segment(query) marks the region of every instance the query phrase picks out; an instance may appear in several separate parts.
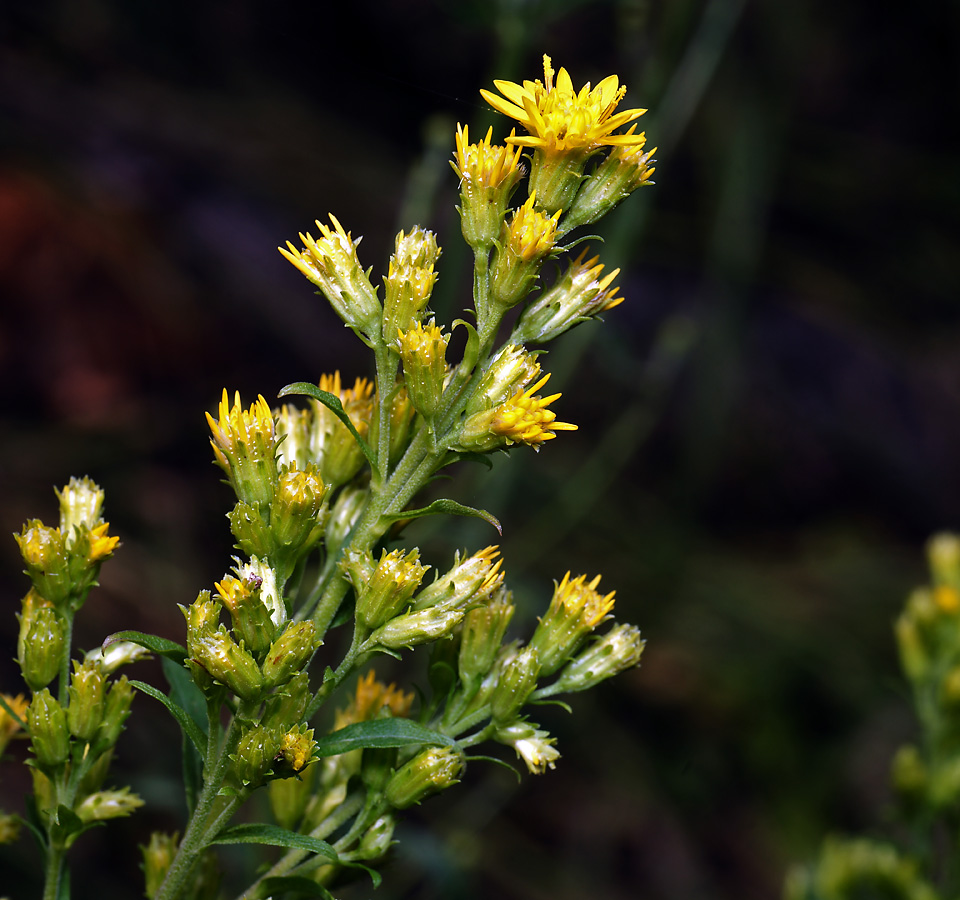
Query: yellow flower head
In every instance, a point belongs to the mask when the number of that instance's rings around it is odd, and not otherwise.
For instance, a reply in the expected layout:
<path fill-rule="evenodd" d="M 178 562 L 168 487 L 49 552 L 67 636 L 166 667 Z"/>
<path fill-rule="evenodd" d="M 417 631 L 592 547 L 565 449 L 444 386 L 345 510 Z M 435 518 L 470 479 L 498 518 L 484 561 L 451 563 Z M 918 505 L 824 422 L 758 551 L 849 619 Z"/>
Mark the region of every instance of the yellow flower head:
<path fill-rule="evenodd" d="M 3 693 L 3 699 L 8 707 L 15 713 L 16 717 L 10 715 L 4 707 L 0 706 L 0 754 L 2 754 L 13 735 L 21 728 L 21 723 L 26 719 L 26 713 L 29 703 L 22 693 L 14 697 Z"/>
<path fill-rule="evenodd" d="M 226 472 L 239 499 L 252 505 L 268 504 L 272 498 L 277 479 L 276 455 L 277 441 L 274 419 L 270 408 L 262 396 L 247 410 L 243 408 L 238 391 L 232 406 L 225 388 L 219 405 L 218 420 L 206 412 L 206 418 L 212 434 L 211 445 L 214 451 L 216 461 Z"/>
<path fill-rule="evenodd" d="M 550 377 L 549 373 L 525 390 L 518 390 L 515 395 L 500 405 L 471 417 L 465 425 L 464 433 L 485 430 L 489 440 L 484 441 L 482 435 L 477 435 L 483 445 L 492 440 L 492 446 L 479 447 L 475 449 L 492 449 L 497 446 L 524 443 L 539 451 L 540 444 L 556 437 L 555 431 L 578 430 L 576 425 L 556 421 L 556 414 L 546 407 L 562 395 L 558 393 L 545 397 L 535 396 L 535 392 L 545 384 Z"/>
<path fill-rule="evenodd" d="M 465 193 L 485 188 L 500 189 L 506 186 L 509 191 L 523 175 L 523 168 L 519 160 L 521 151 L 519 146 L 510 146 L 516 135 L 512 131 L 507 146 L 491 145 L 492 125 L 488 130 L 486 136 L 479 142 L 472 145 L 469 141 L 468 127 L 457 124 L 455 161 L 450 162 L 461 181 L 461 188 Z"/>
<path fill-rule="evenodd" d="M 556 588 L 551 603 L 551 609 L 561 610 L 565 616 L 577 616 L 585 626 L 592 630 L 606 618 L 614 606 L 615 591 L 602 595 L 596 589 L 601 579 L 600 574 L 588 582 L 585 574 L 571 580 L 569 570 Z"/>
<path fill-rule="evenodd" d="M 90 546 L 87 558 L 90 563 L 97 563 L 111 556 L 114 550 L 119 545 L 119 537 L 108 535 L 109 523 L 104 522 L 89 531 L 89 538 Z"/>
<path fill-rule="evenodd" d="M 350 232 L 346 232 L 339 221 L 331 214 L 333 229 L 317 220 L 316 224 L 320 231 L 321 237 L 315 240 L 310 233 L 298 235 L 303 245 L 300 251 L 288 240 L 287 248 L 277 247 L 282 255 L 295 266 L 314 284 L 321 289 L 335 311 L 348 326 L 358 329 L 371 336 L 378 335 L 382 310 L 374 288 L 359 263 L 357 248 L 361 239 L 353 239 Z"/>
<path fill-rule="evenodd" d="M 313 729 L 307 729 L 305 725 L 300 725 L 283 735 L 280 741 L 280 748 L 278 754 L 294 773 L 300 773 L 314 758 L 313 753 L 316 746 Z"/>
<path fill-rule="evenodd" d="M 554 245 L 558 221 L 561 211 L 559 210 L 551 216 L 542 213 L 534 208 L 535 194 L 531 194 L 527 201 L 517 209 L 507 228 L 506 244 L 509 252 L 514 256 L 524 262 L 533 262 L 541 259 L 551 251 Z"/>
<path fill-rule="evenodd" d="M 503 97 L 481 89 L 481 95 L 495 109 L 516 120 L 529 132 L 528 136 L 507 138 L 509 143 L 542 150 L 549 154 L 569 153 L 587 154 L 603 146 L 630 146 L 638 143 L 643 135 L 613 134 L 617 129 L 643 115 L 646 109 L 631 109 L 614 113 L 626 90 L 616 75 L 607 76 L 592 89 L 589 82 L 577 93 L 565 68 L 555 73 L 549 56 L 544 55 L 544 81 L 524 81 L 522 85 L 503 80 L 493 82 Z"/>
<path fill-rule="evenodd" d="M 376 718 L 384 707 L 388 708 L 391 715 L 395 717 L 408 717 L 414 698 L 413 693 L 405 693 L 394 684 L 387 685 L 376 680 L 375 671 L 371 670 L 358 680 L 355 694 L 347 708 L 336 712 L 334 730 L 338 730 L 348 725 Z"/>

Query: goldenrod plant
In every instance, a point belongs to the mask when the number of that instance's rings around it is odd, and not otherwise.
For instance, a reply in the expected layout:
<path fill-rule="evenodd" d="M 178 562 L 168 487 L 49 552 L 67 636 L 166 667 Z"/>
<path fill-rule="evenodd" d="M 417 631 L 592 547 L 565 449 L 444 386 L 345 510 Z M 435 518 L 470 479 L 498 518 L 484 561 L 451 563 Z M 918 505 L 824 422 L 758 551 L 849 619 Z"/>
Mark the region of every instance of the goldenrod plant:
<path fill-rule="evenodd" d="M 932 538 L 927 547 L 932 584 L 913 591 L 895 625 L 901 665 L 912 690 L 913 705 L 920 728 L 920 742 L 900 747 L 893 760 L 891 778 L 903 827 L 899 839 L 829 837 L 815 864 L 797 867 L 788 874 L 784 900 L 852 900 L 856 898 L 881 897 L 896 900 L 939 900 L 960 895 L 960 832 L 960 535 L 943 533 Z"/>
<path fill-rule="evenodd" d="M 242 891 L 241 897 L 330 896 L 339 880 L 365 869 L 376 884 L 400 812 L 458 783 L 482 743 L 510 747 L 529 773 L 542 774 L 561 757 L 554 738 L 530 718 L 531 706 L 589 688 L 639 663 L 645 642 L 633 625 L 602 626 L 612 618 L 615 592 L 600 588 L 600 575 L 564 574 L 527 641 L 509 632 L 516 604 L 497 545 L 429 561 L 400 543 L 405 523 L 428 515 L 474 515 L 501 529 L 493 513 L 443 498 L 418 506 L 418 497 L 443 469 L 463 460 L 486 462 L 491 453 L 536 450 L 576 426 L 559 420 L 538 348 L 621 302 L 615 278 L 589 249 L 563 241 L 572 230 L 596 221 L 651 178 L 653 160 L 635 123 L 645 109 L 617 110 L 626 90 L 614 75 L 576 90 L 568 73 L 545 57 L 543 81 L 499 82 L 483 98 L 527 132 L 494 144 L 492 131 L 472 143 L 467 126 L 457 127 L 452 165 L 459 182 L 461 231 L 474 256 L 472 304 L 462 319 L 441 325 L 429 309 L 441 251 L 435 234 L 419 225 L 399 233 L 381 292 L 359 260 L 357 239 L 333 216 L 279 251 L 320 291 L 349 330 L 372 351 L 375 379 L 345 379 L 337 372 L 284 387 L 278 409 L 259 396 L 251 405 L 224 390 L 216 415 L 207 414 L 213 454 L 236 498 L 228 517 L 238 556 L 220 581 L 183 605 L 185 641 L 125 630 L 109 636 L 100 648 L 74 659 L 72 625 L 103 564 L 119 547 L 102 517 L 103 491 L 87 477 L 62 489 L 59 528 L 30 520 L 16 537 L 32 584 L 22 603 L 17 658 L 30 695 L 3 696 L 0 741 L 22 733 L 30 742 L 34 792 L 25 821 L 45 852 L 45 900 L 68 896 L 67 851 L 87 827 L 135 812 L 142 802 L 128 787 L 106 788 L 113 750 L 137 692 L 166 708 L 182 730 L 187 819 L 177 833 L 155 833 L 142 848 L 145 896 L 154 900 L 218 897 L 217 845 L 255 843 L 281 848 L 273 864 Z M 429 656 L 428 683 L 413 691 L 379 681 L 372 666 L 384 655 L 401 658 L 422 645 Z M 169 690 L 115 673 L 148 653 L 160 656 Z M 249 797 L 265 787 L 274 821 L 233 821 Z M 15 841 L 22 821 L 9 813 L 0 822 L 0 840 Z M 546 260 L 559 260 L 561 272 L 549 286 L 540 282 Z M 451 359 L 451 335 L 458 330 L 463 350 Z"/>

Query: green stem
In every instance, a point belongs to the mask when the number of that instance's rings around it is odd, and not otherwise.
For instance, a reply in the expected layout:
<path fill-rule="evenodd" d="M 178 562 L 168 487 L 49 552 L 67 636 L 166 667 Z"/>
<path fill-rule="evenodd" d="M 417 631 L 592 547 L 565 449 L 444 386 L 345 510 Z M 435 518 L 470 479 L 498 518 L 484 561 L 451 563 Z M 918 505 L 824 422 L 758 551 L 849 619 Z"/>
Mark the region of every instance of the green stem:
<path fill-rule="evenodd" d="M 239 738 L 241 713 L 248 712 L 244 704 L 233 719 L 224 738 L 216 764 L 197 800 L 197 804 L 175 857 L 154 900 L 173 900 L 179 895 L 209 838 L 208 822 L 227 772 L 230 753 L 234 750 Z M 221 811 L 214 824 L 219 824 L 223 815 Z"/>
<path fill-rule="evenodd" d="M 377 464 L 381 482 L 387 481 L 389 467 L 390 434 L 392 402 L 398 362 L 397 357 L 383 344 L 378 344 L 375 348 L 377 391 L 378 400 L 377 423 Z"/>
<path fill-rule="evenodd" d="M 337 830 L 361 810 L 364 804 L 364 794 L 360 790 L 351 795 L 333 812 L 308 834 L 312 837 L 322 840 Z M 307 850 L 290 850 L 279 861 L 245 890 L 236 900 L 249 900 L 254 894 L 257 887 L 264 879 L 289 874 L 308 854 Z"/>
<path fill-rule="evenodd" d="M 49 844 L 47 850 L 44 893 L 43 900 L 58 900 L 61 880 L 64 876 L 63 868 L 65 849 L 61 847 Z"/>
<path fill-rule="evenodd" d="M 70 678 L 70 666 L 72 642 L 73 621 L 74 615 L 72 611 L 68 611 L 64 618 L 64 648 L 60 668 L 58 698 L 65 710 L 68 705 L 69 698 L 68 689 Z"/>

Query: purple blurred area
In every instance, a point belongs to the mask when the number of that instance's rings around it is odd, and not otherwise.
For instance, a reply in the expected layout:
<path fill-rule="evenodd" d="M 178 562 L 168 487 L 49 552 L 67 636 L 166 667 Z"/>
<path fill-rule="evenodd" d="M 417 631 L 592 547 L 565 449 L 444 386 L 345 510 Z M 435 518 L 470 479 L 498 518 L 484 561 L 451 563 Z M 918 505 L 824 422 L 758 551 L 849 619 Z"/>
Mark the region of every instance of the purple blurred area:
<path fill-rule="evenodd" d="M 639 623 L 650 643 L 641 669 L 542 717 L 564 753 L 557 771 L 517 787 L 509 774 L 473 763 L 464 785 L 412 815 L 378 898 L 756 898 L 777 896 L 785 865 L 813 854 L 826 830 L 865 828 L 885 808 L 888 758 L 913 729 L 896 666 L 890 624 L 910 587 L 924 579 L 922 543 L 933 531 L 960 527 L 958 13 L 933 0 L 902 7 L 779 0 L 419 0 L 302 6 L 257 2 L 41 0 L 7 5 L 0 16 L 0 529 L 13 533 L 30 517 L 56 521 L 54 486 L 88 473 L 107 490 L 107 516 L 124 543 L 78 621 L 77 646 L 88 649 L 123 627 L 182 639 L 181 604 L 222 576 L 233 552 L 224 517 L 231 499 L 211 461 L 203 411 L 216 408 L 222 388 L 273 401 L 282 385 L 339 369 L 349 378 L 369 373 L 365 350 L 276 249 L 331 211 L 362 241 L 360 258 L 380 281 L 397 231 L 418 221 L 437 230 L 443 249 L 436 309 L 449 322 L 468 303 L 469 261 L 457 252 L 456 181 L 448 166 L 457 121 L 505 136 L 510 124 L 488 113 L 477 91 L 496 78 L 539 78 L 544 50 L 579 83 L 619 72 L 658 152 L 657 184 L 610 217 L 598 253 L 619 276 L 626 302 L 543 359 L 558 388 L 560 417 L 581 426 L 544 449 L 496 464 L 501 488 L 470 471 L 456 499 L 489 508 L 505 523 L 504 560 L 530 622 L 564 570 L 602 572 L 623 619 Z M 118 773 L 150 802 L 147 811 L 84 836 L 74 850 L 74 898 L 140 896 L 134 848 L 155 828 L 183 829 L 177 790 L 179 735 L 144 696 L 119 747 Z M 0 541 L 0 685 L 17 692 L 15 612 L 26 587 L 14 541 Z M 0 893 L 35 897 L 39 856 L 27 837 L 0 852 Z M 494 538 L 459 522 L 444 533 L 410 530 L 441 566 L 457 541 L 478 548 Z M 22 810 L 23 767 L 0 764 L 0 806 Z M 368 882 L 344 891 L 344 897 L 367 897 Z M 162 685 L 159 667 L 134 675 Z M 140 771 L 163 747 L 154 776 Z"/>

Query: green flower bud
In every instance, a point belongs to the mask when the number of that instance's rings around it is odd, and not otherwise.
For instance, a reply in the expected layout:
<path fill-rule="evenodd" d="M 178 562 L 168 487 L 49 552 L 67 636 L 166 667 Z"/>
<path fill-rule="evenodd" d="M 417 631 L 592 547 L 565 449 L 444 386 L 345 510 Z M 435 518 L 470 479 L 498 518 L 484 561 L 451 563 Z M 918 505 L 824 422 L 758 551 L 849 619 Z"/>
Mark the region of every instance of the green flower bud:
<path fill-rule="evenodd" d="M 424 750 L 394 773 L 386 787 L 385 794 L 387 800 L 394 808 L 403 809 L 421 802 L 425 797 L 449 787 L 457 783 L 464 767 L 463 755 L 451 747 L 433 747 Z"/>
<path fill-rule="evenodd" d="M 303 621 L 288 624 L 285 630 L 271 645 L 262 666 L 264 684 L 268 687 L 277 687 L 286 683 L 306 665 L 319 645 L 316 628 L 311 621 Z"/>
<path fill-rule="evenodd" d="M 60 532 L 66 537 L 68 544 L 72 541 L 75 530 L 92 530 L 102 523 L 101 515 L 104 498 L 104 491 L 88 477 L 81 479 L 74 477 L 61 491 L 55 491 L 60 505 Z"/>
<path fill-rule="evenodd" d="M 217 630 L 222 606 L 219 600 L 213 600 L 209 591 L 200 591 L 194 603 L 187 607 L 178 605 L 187 623 L 187 646 L 188 652 L 191 656 L 196 655 L 195 643 L 199 637 Z"/>
<path fill-rule="evenodd" d="M 515 610 L 510 592 L 502 588 L 487 603 L 469 610 L 464 617 L 458 663 L 460 679 L 465 685 L 476 686 L 493 665 L 498 654 L 507 628 Z"/>
<path fill-rule="evenodd" d="M 414 407 L 426 420 L 432 420 L 438 408 L 443 389 L 447 370 L 445 355 L 449 337 L 442 334 L 442 330 L 431 321 L 425 328 L 418 320 L 409 330 L 400 332 L 399 345 L 406 387 Z"/>
<path fill-rule="evenodd" d="M 66 761 L 70 752 L 70 745 L 66 714 L 59 702 L 52 696 L 48 689 L 45 688 L 35 693 L 27 713 L 27 722 L 30 733 L 32 747 L 40 767 L 46 770 L 56 769 Z"/>
<path fill-rule="evenodd" d="M 502 561 L 495 559 L 500 554 L 496 545 L 491 545 L 461 560 L 457 551 L 453 567 L 425 588 L 414 598 L 413 609 L 417 611 L 432 607 L 445 610 L 457 608 L 467 609 L 486 601 L 503 584 Z"/>
<path fill-rule="evenodd" d="M 396 817 L 390 812 L 379 817 L 366 831 L 360 841 L 356 853 L 356 859 L 373 860 L 382 857 L 393 843 L 392 838 L 396 823 Z"/>
<path fill-rule="evenodd" d="M 79 740 L 89 742 L 96 736 L 104 718 L 105 708 L 105 689 L 104 678 L 96 662 L 92 661 L 81 664 L 75 661 L 69 689 L 69 704 L 67 710 L 68 727 L 72 735 Z"/>
<path fill-rule="evenodd" d="M 264 725 L 280 727 L 284 731 L 303 721 L 304 714 L 312 695 L 309 683 L 309 673 L 303 669 L 295 675 L 292 679 L 268 698 L 264 715 L 262 721 Z"/>
<path fill-rule="evenodd" d="M 563 669 L 556 684 L 564 693 L 586 690 L 627 669 L 639 665 L 645 642 L 641 637 L 639 629 L 631 625 L 622 624 L 616 626 L 585 649 Z"/>
<path fill-rule="evenodd" d="M 450 634 L 463 618 L 465 610 L 461 608 L 448 609 L 436 607 L 426 609 L 397 616 L 375 631 L 363 645 L 362 650 L 371 649 L 377 645 L 393 649 L 407 648 L 437 640 Z"/>
<path fill-rule="evenodd" d="M 281 735 L 274 729 L 268 729 L 257 725 L 244 734 L 239 743 L 236 754 L 231 756 L 234 773 L 241 784 L 255 787 L 260 785 L 271 770 L 280 749 Z"/>
<path fill-rule="evenodd" d="M 476 391 L 471 394 L 465 409 L 468 416 L 496 407 L 515 395 L 520 390 L 536 380 L 542 368 L 537 361 L 537 354 L 526 351 L 522 345 L 512 343 L 504 345 L 490 362 L 482 375 Z"/>
<path fill-rule="evenodd" d="M 216 631 L 203 631 L 194 640 L 194 652 L 193 661 L 199 665 L 214 679 L 227 687 L 236 694 L 246 700 L 255 700 L 261 695 L 263 684 L 261 672 L 252 656 L 232 639 L 224 627 L 220 626 Z"/>
<path fill-rule="evenodd" d="M 83 822 L 100 821 L 128 816 L 135 810 L 144 805 L 144 801 L 126 787 L 120 790 L 100 791 L 85 798 L 75 810 L 77 814 Z"/>
<path fill-rule="evenodd" d="M 557 224 L 560 213 L 559 209 L 552 215 L 546 214 L 535 208 L 536 192 L 532 191 L 526 203 L 516 209 L 512 218 L 503 227 L 500 241 L 495 247 L 491 268 L 490 297 L 503 307 L 511 307 L 524 299 L 533 287 L 543 261 L 553 249 L 556 237 Z"/>
<path fill-rule="evenodd" d="M 913 745 L 905 745 L 898 750 L 894 758 L 891 768 L 892 781 L 895 789 L 902 799 L 914 805 L 920 805 L 925 798 L 928 781 L 928 773 L 918 748 Z"/>
<path fill-rule="evenodd" d="M 239 501 L 227 516 L 230 523 L 231 532 L 237 541 L 237 547 L 248 556 L 264 558 L 269 557 L 275 548 L 269 525 L 264 519 L 263 515 L 257 506 Z"/>
<path fill-rule="evenodd" d="M 347 539 L 365 506 L 370 494 L 369 488 L 365 487 L 347 486 L 340 493 L 332 508 L 325 535 L 325 542 L 327 546 L 328 553 L 333 553 L 341 547 Z"/>
<path fill-rule="evenodd" d="M 179 833 L 167 834 L 160 832 L 152 832 L 148 846 L 141 845 L 140 849 L 143 856 L 143 867 L 145 878 L 145 895 L 151 900 L 157 895 L 176 854 L 179 843 Z"/>
<path fill-rule="evenodd" d="M 363 586 L 357 593 L 356 612 L 357 621 L 367 628 L 375 629 L 396 616 L 407 606 L 429 567 L 419 564 L 419 551 L 415 549 L 405 554 L 403 550 L 383 551 L 380 559 Z"/>
<path fill-rule="evenodd" d="M 88 652 L 85 656 L 85 662 L 96 662 L 104 676 L 111 675 L 123 666 L 142 660 L 151 658 L 150 653 L 146 648 L 129 641 L 112 640 L 108 638 L 101 647 Z"/>
<path fill-rule="evenodd" d="M 107 694 L 103 718 L 97 742 L 106 747 L 112 747 L 117 741 L 124 727 L 125 722 L 129 715 L 135 691 L 125 676 L 113 681 Z"/>
<path fill-rule="evenodd" d="M 535 690 L 540 669 L 538 652 L 532 646 L 522 650 L 503 667 L 499 680 L 491 698 L 491 717 L 497 723 L 509 723 L 515 720 L 519 712 L 531 694 Z"/>
<path fill-rule="evenodd" d="M 323 533 L 324 519 L 324 499 L 327 489 L 316 466 L 311 465 L 303 469 L 291 468 L 281 474 L 271 511 L 270 519 L 272 536 L 278 554 L 288 562 L 292 562 L 315 544 Z"/>
<path fill-rule="evenodd" d="M 73 583 L 69 569 L 70 559 L 63 536 L 59 530 L 46 526 L 39 519 L 32 519 L 25 524 L 20 534 L 14 535 L 26 566 L 26 572 L 31 579 L 36 590 L 45 600 L 57 606 L 65 602 L 73 592 Z"/>
<path fill-rule="evenodd" d="M 408 235 L 401 231 L 396 237 L 396 250 L 390 260 L 388 274 L 385 279 L 385 294 L 382 335 L 389 345 L 395 345 L 398 332 L 410 329 L 415 322 L 419 322 L 428 301 L 437 277 L 434 266 L 441 253 L 435 236 L 431 231 L 415 226 Z"/>
<path fill-rule="evenodd" d="M 941 533 L 931 538 L 927 545 L 927 554 L 935 585 L 948 585 L 960 590 L 960 536 L 948 533 Z"/>
<path fill-rule="evenodd" d="M 60 616 L 52 606 L 38 605 L 28 601 L 29 594 L 24 598 L 23 612 L 20 618 L 20 636 L 18 640 L 19 662 L 24 679 L 33 691 L 37 691 L 47 686 L 59 673 L 65 650 L 65 628 Z"/>

